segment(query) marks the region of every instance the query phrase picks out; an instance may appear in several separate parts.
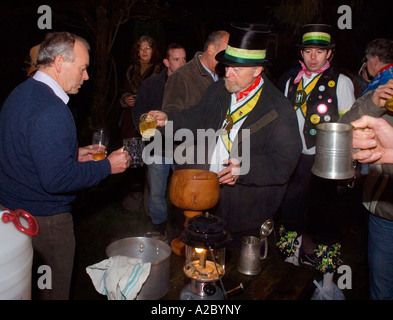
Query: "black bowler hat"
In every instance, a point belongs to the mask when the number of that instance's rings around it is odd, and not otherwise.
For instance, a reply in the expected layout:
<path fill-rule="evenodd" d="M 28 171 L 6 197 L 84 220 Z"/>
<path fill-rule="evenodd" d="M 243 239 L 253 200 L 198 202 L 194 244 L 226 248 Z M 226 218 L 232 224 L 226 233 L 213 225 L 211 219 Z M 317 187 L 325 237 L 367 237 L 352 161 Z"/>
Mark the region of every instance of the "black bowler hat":
<path fill-rule="evenodd" d="M 331 43 L 331 36 L 332 26 L 325 24 L 307 24 L 302 27 L 302 32 L 303 34 L 302 39 L 302 43 L 300 46 L 301 49 L 308 47 L 314 47 L 326 49 L 333 49 L 335 46 L 335 44 Z"/>
<path fill-rule="evenodd" d="M 218 53 L 215 58 L 218 61 L 225 65 L 232 66 L 263 66 L 267 65 L 266 54 L 267 42 L 270 31 L 264 25 L 254 24 L 232 24 L 229 31 L 230 35 L 228 44 L 226 49 Z"/>

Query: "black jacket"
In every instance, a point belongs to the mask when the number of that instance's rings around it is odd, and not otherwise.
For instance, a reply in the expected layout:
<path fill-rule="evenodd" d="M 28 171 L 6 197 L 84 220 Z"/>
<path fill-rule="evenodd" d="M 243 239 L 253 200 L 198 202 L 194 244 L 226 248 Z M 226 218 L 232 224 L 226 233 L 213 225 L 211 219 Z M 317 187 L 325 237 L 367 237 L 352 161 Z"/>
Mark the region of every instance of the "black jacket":
<path fill-rule="evenodd" d="M 135 127 L 139 129 L 139 119 L 142 114 L 148 112 L 152 110 L 161 110 L 164 94 L 166 81 L 168 77 L 167 74 L 168 69 L 165 67 L 159 74 L 155 74 L 144 80 L 139 88 L 137 96 L 134 107 L 132 109 L 132 115 Z"/>
<path fill-rule="evenodd" d="M 282 201 L 288 181 L 296 166 L 301 153 L 302 146 L 295 112 L 293 107 L 280 91 L 263 75 L 264 84 L 259 100 L 242 125 L 241 129 L 249 128 L 251 130 L 249 160 L 251 169 L 245 174 L 241 175 L 234 186 L 222 185 L 221 187 L 219 203 L 213 212 L 222 217 L 226 223 L 231 233 L 243 232 L 249 230 L 258 229 L 265 220 L 273 217 L 277 211 Z M 174 129 L 189 128 L 196 134 L 196 129 L 212 129 L 217 131 L 221 126 L 231 102 L 231 94 L 225 89 L 224 81 L 220 80 L 208 88 L 201 100 L 197 105 L 181 112 L 173 112 L 168 114 L 168 119 L 173 121 Z M 234 143 L 233 149 L 241 151 L 243 143 L 239 137 L 238 144 Z M 209 171 L 209 163 L 202 168 Z M 199 165 L 194 168 L 201 168 Z"/>

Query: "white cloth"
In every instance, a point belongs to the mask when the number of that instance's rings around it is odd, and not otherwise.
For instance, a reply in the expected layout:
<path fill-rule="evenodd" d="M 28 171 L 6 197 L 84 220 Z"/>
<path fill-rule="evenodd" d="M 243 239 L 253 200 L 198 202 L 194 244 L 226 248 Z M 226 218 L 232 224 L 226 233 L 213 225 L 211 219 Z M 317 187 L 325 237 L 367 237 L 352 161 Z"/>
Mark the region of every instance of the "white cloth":
<path fill-rule="evenodd" d="M 327 273 L 323 275 L 323 280 L 318 283 L 315 279 L 313 282 L 316 287 L 317 287 L 314 292 L 311 298 L 311 300 L 345 300 L 345 297 L 343 293 L 339 288 L 333 281 L 333 273 Z"/>
<path fill-rule="evenodd" d="M 93 265 L 87 267 L 86 270 L 92 280 L 94 287 L 100 294 L 107 295 L 108 300 L 134 300 L 137 296 L 150 273 L 151 263 L 142 263 L 140 259 L 136 259 L 124 256 L 114 256 Z"/>

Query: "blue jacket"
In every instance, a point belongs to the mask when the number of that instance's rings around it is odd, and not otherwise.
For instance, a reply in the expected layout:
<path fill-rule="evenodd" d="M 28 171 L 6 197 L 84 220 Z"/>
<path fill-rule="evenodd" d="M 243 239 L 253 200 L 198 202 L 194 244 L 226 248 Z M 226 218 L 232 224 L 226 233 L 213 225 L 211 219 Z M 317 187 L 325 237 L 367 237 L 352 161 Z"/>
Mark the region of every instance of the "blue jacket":
<path fill-rule="evenodd" d="M 109 175 L 111 171 L 109 160 L 98 161 L 78 162 L 78 146 L 76 129 L 73 117 L 68 107 L 61 99 L 57 97 L 49 86 L 34 79 L 30 78 L 14 89 L 5 102 L 0 113 L 0 203 L 11 210 L 22 209 L 36 216 L 43 216 L 66 212 L 71 210 L 71 203 L 75 197 L 74 192 L 97 184 Z"/>
<path fill-rule="evenodd" d="M 393 79 L 393 67 L 392 67 L 379 73 L 371 82 L 367 88 L 363 93 L 363 95 L 368 91 L 376 89 L 377 87 L 386 83 L 391 79 Z"/>

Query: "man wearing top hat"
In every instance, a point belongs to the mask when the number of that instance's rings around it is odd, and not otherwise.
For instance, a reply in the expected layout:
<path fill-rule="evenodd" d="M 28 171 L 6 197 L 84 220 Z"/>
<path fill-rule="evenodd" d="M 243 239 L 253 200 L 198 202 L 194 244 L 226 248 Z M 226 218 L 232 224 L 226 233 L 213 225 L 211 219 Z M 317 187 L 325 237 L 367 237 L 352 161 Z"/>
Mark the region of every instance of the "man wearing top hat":
<path fill-rule="evenodd" d="M 320 178 L 312 174 L 311 170 L 315 156 L 316 126 L 321 123 L 335 122 L 351 107 L 355 100 L 353 84 L 348 77 L 335 71 L 330 65 L 330 63 L 335 45 L 331 41 L 331 26 L 323 24 L 310 24 L 304 26 L 300 51 L 303 61 L 299 61 L 301 65 L 301 69 L 298 74 L 287 81 L 285 90 L 285 94 L 296 111 L 297 119 L 303 147 L 299 163 L 288 187 L 281 210 L 283 225 L 280 229 L 280 239 L 278 246 L 286 257 L 286 261 L 299 266 L 299 253 L 302 262 L 313 265 L 317 264 L 314 250 L 320 245 L 334 246 L 339 249 L 337 220 L 333 218 L 337 211 L 337 185 L 334 181 Z M 309 238 L 303 237 L 305 214 L 309 218 L 312 240 L 304 241 Z"/>
<path fill-rule="evenodd" d="M 273 217 L 281 204 L 290 176 L 294 170 L 301 152 L 301 142 L 294 110 L 288 101 L 263 73 L 264 67 L 267 63 L 266 54 L 266 43 L 270 31 L 259 25 L 231 25 L 228 47 L 216 55 L 216 59 L 225 66 L 225 78 L 210 85 L 198 104 L 180 112 L 150 111 L 157 116 L 159 126 L 164 126 L 169 121 L 173 121 L 174 130 L 185 128 L 191 129 L 195 137 L 199 128 L 216 132 L 215 139 L 208 139 L 206 147 L 210 157 L 203 163 L 193 164 L 189 166 L 217 172 L 220 184 L 220 199 L 216 208 L 210 212 L 222 217 L 235 241 L 242 235 L 257 235 L 261 224 L 266 220 Z"/>

